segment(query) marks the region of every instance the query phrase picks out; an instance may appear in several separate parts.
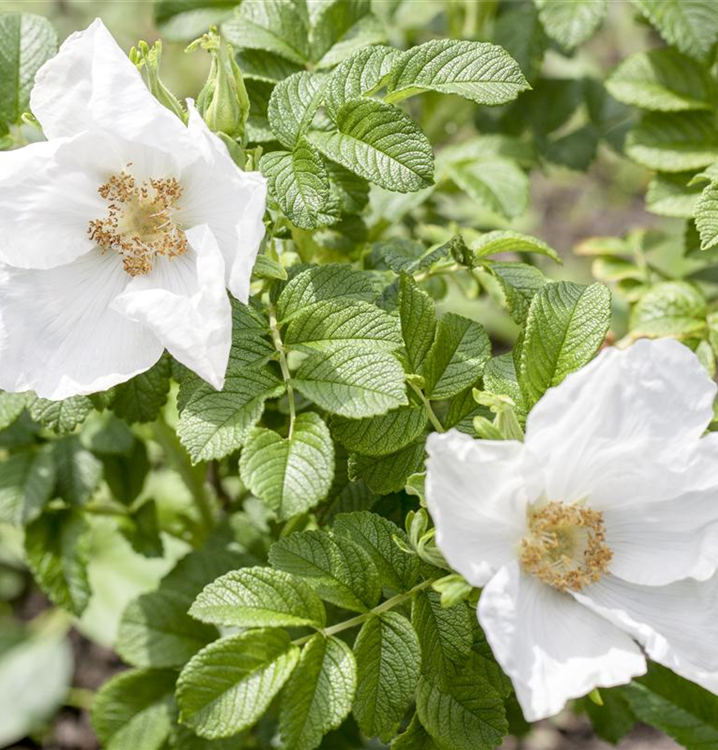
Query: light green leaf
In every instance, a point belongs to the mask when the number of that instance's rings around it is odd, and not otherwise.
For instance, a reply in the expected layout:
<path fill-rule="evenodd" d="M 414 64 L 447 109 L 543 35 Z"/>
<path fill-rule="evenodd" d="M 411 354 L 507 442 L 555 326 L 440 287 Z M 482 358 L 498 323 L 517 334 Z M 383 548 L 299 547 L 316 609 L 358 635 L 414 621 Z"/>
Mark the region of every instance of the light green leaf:
<path fill-rule="evenodd" d="M 92 724 L 105 750 L 162 750 L 169 736 L 173 712 L 173 693 L 177 674 L 171 670 L 126 670 L 105 683 L 97 694 L 92 706 Z"/>
<path fill-rule="evenodd" d="M 205 33 L 210 26 L 216 25 L 232 16 L 232 12 L 236 5 L 235 0 L 157 0 L 154 4 L 155 22 L 159 32 L 165 41 L 176 42 L 190 42 Z"/>
<path fill-rule="evenodd" d="M 409 477 L 422 469 L 425 453 L 424 445 L 425 441 L 423 437 L 393 453 L 381 456 L 365 456 L 357 454 L 351 454 L 349 461 L 349 475 L 352 480 L 364 479 L 372 492 L 382 495 L 401 491 Z"/>
<path fill-rule="evenodd" d="M 290 347 L 302 349 L 329 351 L 343 348 L 348 344 L 360 347 L 364 350 L 375 349 L 381 351 L 393 350 L 401 346 L 401 337 L 397 320 L 373 304 L 353 299 L 335 299 L 317 303 L 293 317 L 287 329 L 283 342 Z"/>
<path fill-rule="evenodd" d="M 423 371 L 426 396 L 436 400 L 451 397 L 477 382 L 481 376 L 484 365 L 491 355 L 491 345 L 486 331 L 479 323 L 452 313 L 447 313 L 439 320 L 435 341 L 425 360 Z"/>
<path fill-rule="evenodd" d="M 328 428 L 316 413 L 304 413 L 296 417 L 291 437 L 283 438 L 273 431 L 265 428 L 255 428 L 248 437 L 241 456 L 240 473 L 243 481 L 252 492 L 272 509 L 281 521 L 305 512 L 325 498 L 331 486 L 334 474 L 334 447 Z"/>
<path fill-rule="evenodd" d="M 71 432 L 84 421 L 93 409 L 92 401 L 84 396 L 77 396 L 59 401 L 53 401 L 37 398 L 29 404 L 29 412 L 31 417 L 45 427 L 63 435 Z"/>
<path fill-rule="evenodd" d="M 299 273 L 288 282 L 277 301 L 277 318 L 284 324 L 290 317 L 304 311 L 310 306 L 322 301 L 344 297 L 352 299 L 372 301 L 376 294 L 368 276 L 354 269 L 349 264 L 328 264 L 309 268 Z"/>
<path fill-rule="evenodd" d="M 111 392 L 110 409 L 119 417 L 129 423 L 138 422 L 142 423 L 154 421 L 158 416 L 167 399 L 170 386 L 171 365 L 170 360 L 167 356 L 163 356 L 151 369 L 115 387 Z"/>
<path fill-rule="evenodd" d="M 349 101 L 358 100 L 365 96 L 369 96 L 384 85 L 394 63 L 401 54 L 398 50 L 385 46 L 369 46 L 359 50 L 349 57 L 332 71 L 330 82 L 326 94 L 325 105 L 330 116 L 335 119 L 342 106 Z"/>
<path fill-rule="evenodd" d="M 52 445 L 54 460 L 57 471 L 57 494 L 71 505 L 80 506 L 88 502 L 97 488 L 102 478 L 102 463 L 90 451 L 83 447 L 78 436 L 73 435 L 55 441 Z"/>
<path fill-rule="evenodd" d="M 392 611 L 371 618 L 363 626 L 358 636 L 354 647 L 358 668 L 358 682 L 353 712 L 363 732 L 369 736 L 385 735 L 395 730 L 413 699 L 420 673 L 421 652 L 417 636 L 410 622 L 400 614 Z"/>
<path fill-rule="evenodd" d="M 646 208 L 653 213 L 660 215 L 688 219 L 692 218 L 700 197 L 702 188 L 700 184 L 688 184 L 693 176 L 692 172 L 685 173 L 657 174 L 650 183 L 646 195 Z"/>
<path fill-rule="evenodd" d="M 90 590 L 87 573 L 89 554 L 88 526 L 82 517 L 74 511 L 60 510 L 45 513 L 26 527 L 25 540 L 25 550 L 28 564 L 36 581 L 52 601 L 58 606 L 77 616 L 81 615 L 89 602 Z"/>
<path fill-rule="evenodd" d="M 12 425 L 20 415 L 28 402 L 33 398 L 25 393 L 9 393 L 0 391 L 0 432 Z"/>
<path fill-rule="evenodd" d="M 265 50 L 255 49 L 244 49 L 237 56 L 237 62 L 245 80 L 257 80 L 275 84 L 298 72 L 302 69 L 299 65 L 273 53 Z"/>
<path fill-rule="evenodd" d="M 718 125 L 713 114 L 701 112 L 688 112 L 674 114 L 648 113 L 643 116 L 637 127 L 630 131 L 626 140 L 626 154 L 643 166 L 660 171 L 675 172 L 700 169 L 709 165 L 718 160 Z"/>
<path fill-rule="evenodd" d="M 394 408 L 408 403 L 404 381 L 404 372 L 398 360 L 391 353 L 367 351 L 353 346 L 348 346 L 325 355 L 320 353 L 311 356 L 302 363 L 290 383 L 305 396 L 329 412 L 351 418 L 358 418 L 381 415 Z"/>
<path fill-rule="evenodd" d="M 309 626 L 320 628 L 324 626 L 326 621 L 324 606 L 314 590 L 300 578 L 285 572 L 262 567 L 252 567 L 229 572 L 206 586 L 196 599 L 190 610 L 190 615 L 199 620 L 220 625 L 245 628 L 262 627 L 294 627 Z"/>
<path fill-rule="evenodd" d="M 412 277 L 408 274 L 401 274 L 399 293 L 399 308 L 401 329 L 410 369 L 412 373 L 419 373 L 434 340 L 436 325 L 436 318 L 434 302 L 425 292 L 420 289 Z"/>
<path fill-rule="evenodd" d="M 433 153 L 427 137 L 411 118 L 402 111 L 390 105 L 370 99 L 346 102 L 336 113 L 337 131 L 314 131 L 309 133 L 309 140 L 327 157 L 368 180 L 388 189 L 399 192 L 412 192 L 433 184 Z"/>
<path fill-rule="evenodd" d="M 281 396 L 285 387 L 267 368 L 233 368 L 227 375 L 224 388 L 220 393 L 208 384 L 202 384 L 192 394 L 181 412 L 177 434 L 194 462 L 221 458 L 233 452 L 242 446 L 254 425 L 261 417 L 266 399 Z"/>
<path fill-rule="evenodd" d="M 303 71 L 294 74 L 275 85 L 269 102 L 268 115 L 270 126 L 280 142 L 287 148 L 293 149 L 310 126 L 322 98 L 325 86 L 328 82 L 328 77 Z"/>
<path fill-rule="evenodd" d="M 704 189 L 695 207 L 695 223 L 701 239 L 701 250 L 706 250 L 715 247 L 718 243 L 718 188 L 715 184 L 711 184 Z"/>
<path fill-rule="evenodd" d="M 0 17 L 0 123 L 15 124 L 19 123 L 23 114 L 29 109 L 30 93 L 34 83 L 35 75 L 41 66 L 57 52 L 57 35 L 51 23 L 45 17 L 24 13 L 3 13 Z"/>
<path fill-rule="evenodd" d="M 606 81 L 606 87 L 612 96 L 623 103 L 654 111 L 713 110 L 718 92 L 715 80 L 706 68 L 672 48 L 659 48 L 635 54 L 621 62 Z"/>
<path fill-rule="evenodd" d="M 271 194 L 289 219 L 299 228 L 312 229 L 328 222 L 329 218 L 325 213 L 330 193 L 330 185 L 326 169 L 319 152 L 303 138 L 291 152 L 276 151 L 264 155 L 260 162 L 260 170 L 268 179 Z"/>
<path fill-rule="evenodd" d="M 605 18 L 607 10 L 606 0 L 534 0 L 539 12 L 539 17 L 546 33 L 566 50 L 570 51 L 590 38 Z"/>
<path fill-rule="evenodd" d="M 309 58 L 309 46 L 308 21 L 305 3 L 288 0 L 262 0 L 262 2 L 253 2 L 243 3 L 239 8 L 234 18 L 222 24 L 222 35 L 237 48 L 244 48 L 269 51 L 300 65 L 304 64 Z"/>
<path fill-rule="evenodd" d="M 426 412 L 422 406 L 411 405 L 400 407 L 380 416 L 358 420 L 336 417 L 331 422 L 332 434 L 348 450 L 367 456 L 379 456 L 393 453 L 417 439 L 423 433 L 427 420 Z"/>
<path fill-rule="evenodd" d="M 402 550 L 395 540 L 402 542 L 408 547 L 408 538 L 404 531 L 390 521 L 376 514 L 364 510 L 352 513 L 344 513 L 336 516 L 333 527 L 334 533 L 351 539 L 369 553 L 385 585 L 396 591 L 408 590 L 417 583 L 419 572 L 419 558 Z"/>
<path fill-rule="evenodd" d="M 501 158 L 467 161 L 447 165 L 447 175 L 458 187 L 465 191 L 486 210 L 507 218 L 514 218 L 523 214 L 529 203 L 529 185 L 528 178 L 515 162 Z"/>
<path fill-rule="evenodd" d="M 223 638 L 211 644 L 194 656 L 182 671 L 178 680 L 176 697 L 180 711 L 180 721 L 191 726 L 198 735 L 211 739 L 230 737 L 252 726 L 262 715 L 292 673 L 298 661 L 299 649 L 293 645 L 285 630 L 254 630 Z"/>
<path fill-rule="evenodd" d="M 537 402 L 548 388 L 557 385 L 570 373 L 588 363 L 603 342 L 609 326 L 611 313 L 610 293 L 607 287 L 600 283 L 584 286 L 570 282 L 552 282 L 540 289 L 533 298 L 526 323 L 518 378 L 529 407 Z"/>
<path fill-rule="evenodd" d="M 357 665 L 352 651 L 344 642 L 332 637 L 326 638 L 319 634 L 313 637 L 304 648 L 298 664 L 283 692 L 279 721 L 280 732 L 285 746 L 294 750 L 313 750 L 320 745 L 324 734 L 339 727 L 351 710 L 357 683 Z"/>
<path fill-rule="evenodd" d="M 494 255 L 507 252 L 522 253 L 533 253 L 547 256 L 556 262 L 560 262 L 560 258 L 554 250 L 541 240 L 517 232 L 505 230 L 496 230 L 482 235 L 477 239 L 471 242 L 469 246 L 475 259 L 477 260 Z"/>
<path fill-rule="evenodd" d="M 431 737 L 422 726 L 416 714 L 405 732 L 398 736 L 391 746 L 392 750 L 441 750 Z"/>
<path fill-rule="evenodd" d="M 277 542 L 270 548 L 269 559 L 272 566 L 302 578 L 315 588 L 322 598 L 340 607 L 361 612 L 366 611 L 377 603 L 380 593 L 380 585 L 377 570 L 367 552 L 346 538 L 336 537 L 321 531 L 296 532 Z"/>
<path fill-rule="evenodd" d="M 685 281 L 667 281 L 655 284 L 642 296 L 632 310 L 629 323 L 632 336 L 654 338 L 668 336 L 679 338 L 689 338 L 700 334 L 706 327 L 707 306 L 705 297 L 697 287 Z"/>
<path fill-rule="evenodd" d="M 454 750 L 492 750 L 501 743 L 508 729 L 501 695 L 487 682 L 469 670 L 460 673 L 452 678 L 450 685 L 444 685 L 437 680 L 426 677 L 421 677 L 417 694 L 417 712 L 421 722 L 440 747 L 450 747 Z"/>
<path fill-rule="evenodd" d="M 547 279 L 537 267 L 522 263 L 494 262 L 489 266 L 489 270 L 498 281 L 504 294 L 507 309 L 516 323 L 521 325 L 525 322 L 531 302 L 536 293 L 547 283 Z"/>
<path fill-rule="evenodd" d="M 35 452 L 23 452 L 14 454 L 0 464 L 0 521 L 19 526 L 24 525 L 36 518 L 51 498 L 55 486 L 56 474 L 55 465 L 51 450 L 45 449 Z"/>
<path fill-rule="evenodd" d="M 310 40 L 311 57 L 313 61 L 320 63 L 320 67 L 327 64 L 323 58 L 338 44 L 357 33 L 357 26 L 371 14 L 371 0 L 325 0 L 313 6 L 318 10 L 312 18 L 312 26 Z"/>
<path fill-rule="evenodd" d="M 681 52 L 700 60 L 707 57 L 718 36 L 718 11 L 713 0 L 633 0 L 634 3 L 668 43 L 677 47 Z"/>
<path fill-rule="evenodd" d="M 395 63 L 388 81 L 386 101 L 393 102 L 427 91 L 459 95 L 478 104 L 494 105 L 503 104 L 516 98 L 520 92 L 530 88 L 515 60 L 501 47 L 489 43 L 448 39 L 436 39 L 408 50 Z"/>
<path fill-rule="evenodd" d="M 252 271 L 252 276 L 254 277 L 275 280 L 285 281 L 289 278 L 286 269 L 279 261 L 275 260 L 264 254 L 259 254 L 256 259 Z"/>

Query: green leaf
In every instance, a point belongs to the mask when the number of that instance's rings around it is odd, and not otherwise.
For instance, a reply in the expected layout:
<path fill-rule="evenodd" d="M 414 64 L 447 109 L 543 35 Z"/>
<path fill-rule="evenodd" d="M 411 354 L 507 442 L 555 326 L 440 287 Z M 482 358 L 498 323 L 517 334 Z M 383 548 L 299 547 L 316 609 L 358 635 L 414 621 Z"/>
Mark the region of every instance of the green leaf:
<path fill-rule="evenodd" d="M 494 262 L 488 268 L 491 273 L 497 280 L 504 294 L 507 309 L 516 323 L 521 325 L 525 322 L 533 297 L 547 283 L 547 279 L 541 271 L 534 266 L 521 263 L 499 262 Z"/>
<path fill-rule="evenodd" d="M 314 266 L 299 273 L 288 282 L 277 301 L 277 316 L 281 323 L 287 322 L 290 317 L 304 311 L 311 305 L 324 301 L 343 297 L 357 300 L 372 301 L 376 295 L 370 280 L 367 275 L 354 269 L 349 264 L 329 264 L 321 266 Z"/>
<path fill-rule="evenodd" d="M 220 393 L 208 384 L 202 384 L 190 396 L 180 415 L 177 434 L 194 462 L 221 458 L 237 450 L 243 445 L 251 430 L 263 413 L 266 399 L 280 396 L 284 391 L 284 385 L 267 368 L 233 368 L 227 375 L 224 388 Z"/>
<path fill-rule="evenodd" d="M 400 407 L 380 416 L 357 420 L 337 416 L 331 421 L 332 435 L 349 450 L 367 456 L 380 456 L 393 453 L 417 439 L 423 433 L 427 420 L 425 408 L 414 405 Z"/>
<path fill-rule="evenodd" d="M 440 747 L 449 747 L 453 750 L 491 750 L 501 743 L 508 728 L 501 696 L 491 684 L 477 675 L 471 670 L 466 670 L 452 677 L 450 685 L 442 684 L 439 680 L 426 677 L 421 677 L 417 694 L 417 712 L 421 722 Z"/>
<path fill-rule="evenodd" d="M 28 394 L 24 393 L 9 393 L 0 391 L 0 432 L 6 429 L 14 423 L 23 411 L 29 399 Z"/>
<path fill-rule="evenodd" d="M 325 106 L 330 117 L 335 120 L 338 112 L 344 104 L 350 101 L 360 99 L 371 94 L 384 85 L 394 63 L 401 54 L 398 50 L 385 46 L 378 45 L 362 48 L 345 60 L 332 71 L 330 82 L 326 94 Z"/>
<path fill-rule="evenodd" d="M 532 302 L 526 323 L 519 374 L 521 388 L 530 406 L 536 403 L 548 388 L 558 385 L 567 375 L 588 363 L 603 342 L 610 323 L 611 307 L 610 293 L 607 287 L 600 283 L 584 286 L 570 282 L 551 282 L 538 291 Z"/>
<path fill-rule="evenodd" d="M 704 189 L 695 207 L 695 223 L 701 239 L 701 250 L 706 250 L 715 247 L 718 243 L 718 188 L 715 184 L 711 184 Z"/>
<path fill-rule="evenodd" d="M 548 46 L 548 38 L 540 23 L 537 10 L 532 3 L 520 3 L 511 5 L 500 14 L 495 22 L 493 38 L 495 42 L 506 49 L 517 62 L 521 70 L 529 81 L 533 82 L 539 74 L 544 54 Z"/>
<path fill-rule="evenodd" d="M 477 382 L 481 377 L 484 365 L 491 355 L 491 345 L 486 331 L 479 323 L 452 313 L 447 313 L 439 320 L 435 341 L 424 363 L 423 374 L 426 383 L 425 392 L 428 397 L 436 400 L 451 397 Z"/>
<path fill-rule="evenodd" d="M 691 219 L 699 202 L 702 188 L 700 184 L 688 184 L 693 176 L 692 172 L 683 173 L 657 174 L 650 183 L 646 195 L 646 208 L 653 213 L 664 216 Z"/>
<path fill-rule="evenodd" d="M 245 80 L 257 80 L 273 84 L 280 82 L 295 73 L 300 72 L 302 68 L 298 64 L 293 63 L 282 57 L 268 51 L 259 49 L 244 49 L 235 57 Z"/>
<path fill-rule="evenodd" d="M 293 317 L 287 329 L 283 342 L 288 346 L 301 349 L 331 351 L 351 344 L 363 349 L 392 350 L 401 346 L 401 337 L 397 320 L 373 304 L 353 299 L 333 299 L 315 304 Z"/>
<path fill-rule="evenodd" d="M 422 470 L 425 453 L 425 441 L 423 437 L 393 453 L 382 456 L 364 456 L 357 454 L 351 454 L 349 462 L 349 475 L 352 480 L 364 479 L 369 488 L 376 494 L 382 495 L 401 491 L 411 475 Z"/>
<path fill-rule="evenodd" d="M 539 17 L 546 33 L 566 50 L 570 51 L 590 38 L 606 17 L 607 7 L 606 0 L 534 0 L 539 12 Z"/>
<path fill-rule="evenodd" d="M 329 412 L 352 418 L 360 418 L 383 414 L 392 409 L 408 403 L 404 381 L 404 372 L 399 362 L 391 353 L 367 351 L 353 346 L 347 346 L 327 354 L 319 353 L 307 358 L 296 372 L 291 384 L 305 396 Z"/>
<path fill-rule="evenodd" d="M 709 750 L 718 744 L 718 698 L 704 689 L 657 664 L 651 664 L 647 675 L 639 678 L 621 689 L 621 694 L 627 701 L 639 720 L 656 727 L 672 737 L 688 750 Z"/>
<path fill-rule="evenodd" d="M 412 277 L 407 274 L 402 274 L 400 279 L 399 296 L 399 309 L 401 329 L 410 370 L 414 373 L 420 372 L 426 357 L 433 343 L 436 329 L 436 318 L 434 302 L 427 294 L 420 289 Z"/>
<path fill-rule="evenodd" d="M 132 448 L 128 455 L 105 455 L 101 457 L 104 470 L 104 478 L 112 494 L 113 498 L 127 506 L 131 506 L 141 493 L 144 487 L 150 468 L 146 444 L 140 440 L 133 440 Z"/>
<path fill-rule="evenodd" d="M 391 746 L 392 750 L 441 750 L 431 737 L 422 726 L 416 714 L 405 732 L 398 736 Z"/>
<path fill-rule="evenodd" d="M 142 423 L 154 421 L 158 416 L 167 399 L 170 385 L 171 365 L 169 357 L 163 356 L 151 369 L 115 387 L 111 392 L 112 396 L 109 406 L 117 416 L 129 423 L 138 422 Z"/>
<path fill-rule="evenodd" d="M 305 3 L 288 0 L 264 0 L 259 3 L 255 2 L 243 3 L 234 18 L 222 24 L 222 35 L 237 48 L 264 50 L 277 54 L 292 62 L 302 65 L 309 59 L 308 21 Z"/>
<path fill-rule="evenodd" d="M 164 546 L 159 527 L 156 502 L 151 499 L 143 502 L 138 508 L 134 508 L 129 519 L 131 526 L 128 528 L 124 528 L 120 531 L 137 553 L 149 558 L 161 558 L 164 554 Z"/>
<path fill-rule="evenodd" d="M 412 192 L 433 184 L 433 153 L 427 137 L 411 118 L 398 108 L 375 100 L 367 99 L 346 102 L 338 111 L 336 117 L 337 131 L 310 132 L 308 138 L 326 157 L 378 185 L 397 192 Z"/>
<path fill-rule="evenodd" d="M 89 554 L 88 526 L 82 517 L 74 511 L 68 510 L 46 512 L 26 527 L 25 546 L 27 561 L 36 581 L 52 601 L 58 606 L 78 616 L 84 611 L 89 601 L 90 591 L 87 573 Z"/>
<path fill-rule="evenodd" d="M 626 140 L 626 154 L 643 166 L 660 171 L 675 172 L 700 169 L 714 163 L 718 157 L 718 125 L 713 113 L 695 112 L 669 114 L 657 113 L 648 113 L 643 116 L 637 127 L 630 131 Z"/>
<path fill-rule="evenodd" d="M 637 720 L 623 694 L 623 688 L 600 690 L 602 705 L 598 705 L 589 698 L 584 699 L 583 706 L 591 721 L 592 726 L 597 736 L 610 743 L 616 745 L 634 728 Z"/>
<path fill-rule="evenodd" d="M 340 537 L 336 538 L 322 531 L 306 531 L 295 533 L 273 544 L 269 553 L 269 559 L 272 566 L 302 578 L 315 588 L 322 598 L 338 606 L 355 611 L 365 612 L 377 603 L 380 593 L 380 585 L 377 570 L 368 553 L 350 540 Z"/>
<path fill-rule="evenodd" d="M 668 43 L 677 47 L 681 52 L 700 60 L 707 57 L 718 36 L 718 11 L 713 0 L 633 0 L 634 3 Z"/>
<path fill-rule="evenodd" d="M 262 567 L 252 567 L 227 573 L 205 587 L 190 609 L 190 615 L 199 620 L 219 625 L 244 628 L 263 627 L 296 627 L 307 626 L 322 628 L 326 621 L 324 606 L 314 590 L 300 578 L 285 572 Z"/>
<path fill-rule="evenodd" d="M 629 327 L 633 336 L 655 338 L 665 336 L 680 338 L 689 338 L 700 334 L 706 328 L 706 316 L 708 311 L 705 297 L 697 287 L 685 281 L 666 281 L 653 285 L 640 299 L 631 312 Z"/>
<path fill-rule="evenodd" d="M 241 478 L 254 495 L 267 504 L 277 515 L 278 519 L 284 520 L 305 512 L 323 500 L 330 489 L 334 473 L 334 448 L 329 430 L 321 418 L 315 413 L 304 413 L 296 417 L 291 437 L 283 438 L 273 431 L 265 428 L 255 428 L 248 437 L 241 456 L 240 465 Z"/>
<path fill-rule="evenodd" d="M 322 98 L 328 77 L 303 71 L 292 75 L 277 84 L 272 93 L 269 103 L 268 112 L 269 124 L 278 139 L 286 148 L 293 149 L 310 126 Z"/>
<path fill-rule="evenodd" d="M 71 433 L 79 424 L 83 423 L 93 409 L 92 401 L 84 396 L 77 396 L 60 401 L 53 401 L 37 398 L 29 404 L 29 412 L 31 417 L 45 427 L 59 434 L 65 435 Z"/>
<path fill-rule="evenodd" d="M 344 513 L 336 516 L 333 527 L 335 534 L 349 538 L 369 553 L 382 579 L 383 584 L 396 591 L 409 590 L 417 583 L 419 572 L 419 558 L 402 550 L 395 540 L 402 542 L 408 547 L 408 538 L 404 531 L 390 521 L 374 513 L 361 511 L 352 513 Z"/>
<path fill-rule="evenodd" d="M 427 91 L 458 95 L 479 104 L 494 105 L 503 104 L 514 99 L 529 86 L 516 61 L 501 47 L 489 43 L 448 39 L 436 39 L 410 49 L 402 54 L 395 63 L 387 83 L 386 102 L 394 102 Z"/>
<path fill-rule="evenodd" d="M 52 497 L 56 476 L 56 470 L 51 450 L 44 449 L 36 452 L 23 452 L 14 454 L 0 464 L 0 521 L 18 526 L 24 525 L 36 518 Z"/>
<path fill-rule="evenodd" d="M 400 614 L 392 611 L 371 618 L 362 626 L 354 647 L 358 668 L 358 682 L 353 711 L 361 729 L 368 736 L 387 735 L 394 731 L 406 712 L 414 696 L 420 672 L 421 655 L 419 641 L 410 622 Z"/>
<path fill-rule="evenodd" d="M 623 103 L 654 111 L 713 110 L 718 92 L 715 80 L 706 68 L 672 48 L 661 48 L 635 54 L 621 62 L 606 81 L 606 87 L 612 96 Z"/>
<path fill-rule="evenodd" d="M 528 410 L 525 404 L 524 397 L 519 384 L 513 354 L 507 353 L 491 359 L 485 366 L 483 378 L 483 383 L 485 390 L 496 394 L 509 396 L 513 400 L 520 414 L 526 414 Z"/>
<path fill-rule="evenodd" d="M 454 676 L 466 663 L 471 653 L 472 641 L 472 614 L 467 606 L 462 602 L 450 608 L 443 608 L 440 595 L 432 591 L 419 593 L 414 600 L 412 612 L 412 623 L 418 635 L 422 654 L 422 672 L 433 679 L 450 685 Z"/>
<path fill-rule="evenodd" d="M 180 711 L 180 721 L 191 726 L 198 735 L 211 739 L 230 737 L 252 726 L 262 716 L 293 671 L 298 661 L 299 649 L 293 645 L 285 630 L 251 630 L 223 638 L 211 644 L 194 656 L 182 671 L 178 680 L 176 697 Z"/>
<path fill-rule="evenodd" d="M 469 247 L 475 260 L 498 254 L 510 252 L 517 253 L 533 253 L 548 256 L 553 260 L 560 263 L 560 258 L 556 251 L 540 240 L 518 232 L 503 230 L 496 230 L 482 235 L 477 239 L 471 242 Z"/>
<path fill-rule="evenodd" d="M 342 62 L 354 53 L 369 46 L 381 44 L 387 41 L 387 31 L 383 22 L 372 13 L 367 13 L 353 25 L 338 39 L 316 64 L 317 69 L 330 69 Z M 359 3 L 367 4 L 367 0 L 331 0 L 342 14 L 344 7 Z M 333 25 L 331 14 L 327 14 L 328 25 Z M 311 36 L 316 36 L 316 32 L 319 28 L 319 23 Z M 331 33 L 336 34 L 338 28 L 334 27 Z"/>
<path fill-rule="evenodd" d="M 22 115 L 29 109 L 30 93 L 34 83 L 35 76 L 40 67 L 57 52 L 57 35 L 51 23 L 45 18 L 34 14 L 4 13 L 0 17 L 0 123 L 13 124 L 20 123 Z"/>
<path fill-rule="evenodd" d="M 143 670 L 126 670 L 105 683 L 95 697 L 92 708 L 92 721 L 94 729 L 106 750 L 162 750 L 169 736 L 173 712 L 173 693 L 177 674 L 171 670 Z"/>
<path fill-rule="evenodd" d="M 329 176 L 331 196 L 343 214 L 361 214 L 369 202 L 369 185 L 366 180 L 334 162 L 327 161 L 325 165 Z"/>
<path fill-rule="evenodd" d="M 528 178 L 515 162 L 502 158 L 495 158 L 476 161 L 468 161 L 447 165 L 447 175 L 452 181 L 485 209 L 505 218 L 514 218 L 524 213 L 528 205 L 529 197 L 529 185 Z"/>
<path fill-rule="evenodd" d="M 57 494 L 71 505 L 80 506 L 88 502 L 97 488 L 102 478 L 102 463 L 89 451 L 83 447 L 78 436 L 74 435 L 57 440 L 52 444 L 54 459 L 57 470 Z"/>
<path fill-rule="evenodd" d="M 280 731 L 284 745 L 293 750 L 313 750 L 319 746 L 324 735 L 331 730 L 339 727 L 350 712 L 356 688 L 357 676 L 357 665 L 352 651 L 344 642 L 332 637 L 327 638 L 317 633 L 304 647 L 298 664 L 283 691 L 279 722 Z"/>

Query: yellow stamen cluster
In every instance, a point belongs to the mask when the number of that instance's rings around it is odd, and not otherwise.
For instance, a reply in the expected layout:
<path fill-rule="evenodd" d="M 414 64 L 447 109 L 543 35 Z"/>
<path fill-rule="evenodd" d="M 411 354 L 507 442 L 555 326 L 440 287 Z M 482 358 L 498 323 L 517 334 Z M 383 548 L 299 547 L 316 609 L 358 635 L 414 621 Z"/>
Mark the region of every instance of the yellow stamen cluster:
<path fill-rule="evenodd" d="M 551 501 L 530 506 L 528 511 L 529 533 L 521 542 L 520 561 L 525 571 L 560 591 L 580 591 L 590 584 L 597 582 L 608 569 L 613 554 L 605 543 L 605 529 L 602 513 L 576 504 L 567 504 Z"/>
<path fill-rule="evenodd" d="M 120 174 L 113 176 L 97 190 L 101 197 L 108 202 L 108 212 L 106 218 L 91 221 L 88 229 L 89 237 L 105 250 L 111 250 L 121 254 L 125 271 L 132 276 L 144 275 L 151 271 L 157 256 L 172 258 L 185 254 L 189 246 L 184 231 L 175 224 L 172 217 L 182 193 L 182 187 L 175 178 L 152 179 L 138 183 L 132 175 L 123 170 Z"/>

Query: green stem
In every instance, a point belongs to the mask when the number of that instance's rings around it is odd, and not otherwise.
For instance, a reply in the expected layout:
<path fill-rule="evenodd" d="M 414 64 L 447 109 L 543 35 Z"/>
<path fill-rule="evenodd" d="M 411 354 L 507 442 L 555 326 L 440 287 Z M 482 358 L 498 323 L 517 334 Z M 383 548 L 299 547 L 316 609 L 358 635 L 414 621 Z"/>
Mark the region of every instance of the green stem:
<path fill-rule="evenodd" d="M 423 390 L 410 381 L 409 384 L 421 400 L 425 408 L 430 422 L 438 432 L 443 433 L 446 431 L 433 410 L 430 402 L 424 394 Z"/>
<path fill-rule="evenodd" d="M 404 593 L 395 596 L 389 599 L 365 613 L 359 615 L 320 631 L 324 636 L 328 637 L 362 624 L 370 618 L 392 609 L 404 602 L 412 598 L 421 591 L 432 585 L 436 579 L 429 579 L 421 583 Z M 294 645 L 302 645 L 310 640 L 314 636 L 310 635 L 297 639 L 293 641 Z"/>
<path fill-rule="evenodd" d="M 269 307 L 269 320 L 273 343 L 279 356 L 279 362 L 284 382 L 286 387 L 289 410 L 290 421 L 288 437 L 291 439 L 293 431 L 296 415 L 294 392 L 290 382 L 291 378 L 291 374 L 289 370 L 285 348 L 281 336 L 276 316 L 276 310 L 270 302 Z"/>
<path fill-rule="evenodd" d="M 68 707 L 88 711 L 91 709 L 95 694 L 93 691 L 86 689 L 73 687 L 69 689 L 64 701 L 64 705 Z"/>

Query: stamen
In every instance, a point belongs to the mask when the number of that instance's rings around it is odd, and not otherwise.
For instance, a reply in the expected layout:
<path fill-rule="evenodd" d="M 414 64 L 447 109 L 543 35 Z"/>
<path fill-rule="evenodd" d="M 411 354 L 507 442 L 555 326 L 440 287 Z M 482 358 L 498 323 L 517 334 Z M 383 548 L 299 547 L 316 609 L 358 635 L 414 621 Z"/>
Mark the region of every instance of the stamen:
<path fill-rule="evenodd" d="M 605 527 L 602 513 L 576 504 L 565 504 L 552 501 L 529 506 L 528 517 L 530 533 L 521 541 L 520 560 L 525 571 L 560 591 L 580 591 L 590 584 L 597 582 L 608 569 L 613 555 L 605 542 Z"/>
<path fill-rule="evenodd" d="M 108 202 L 108 212 L 106 218 L 90 221 L 87 233 L 102 249 L 118 252 L 122 257 L 124 270 L 131 276 L 143 275 L 151 272 L 156 256 L 177 257 L 187 252 L 188 244 L 184 231 L 174 223 L 173 216 L 182 193 L 182 187 L 175 178 L 151 179 L 138 184 L 132 175 L 125 170 L 113 176 L 97 190 L 101 197 Z"/>

